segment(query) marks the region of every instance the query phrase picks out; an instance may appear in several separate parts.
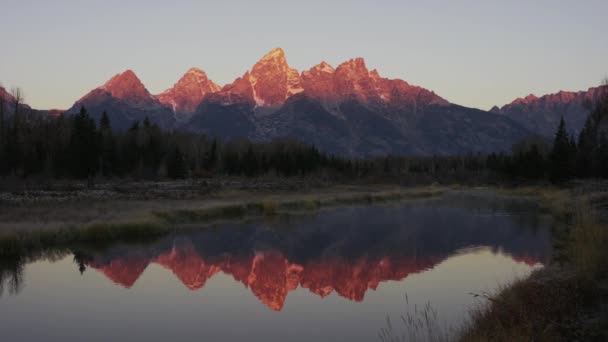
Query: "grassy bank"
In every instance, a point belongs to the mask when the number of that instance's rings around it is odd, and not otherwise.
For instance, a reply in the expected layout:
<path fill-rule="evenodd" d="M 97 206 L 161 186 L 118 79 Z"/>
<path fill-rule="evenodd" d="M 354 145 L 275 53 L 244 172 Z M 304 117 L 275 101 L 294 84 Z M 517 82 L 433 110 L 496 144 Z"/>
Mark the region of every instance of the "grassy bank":
<path fill-rule="evenodd" d="M 537 271 L 525 280 L 520 280 L 499 291 L 497 295 L 487 298 L 488 304 L 478 308 L 472 312 L 470 323 L 464 327 L 460 337 L 460 341 L 605 341 L 608 337 L 608 273 L 608 225 L 600 220 L 592 199 L 604 196 L 597 193 L 579 193 L 578 191 L 553 188 L 525 188 L 511 191 L 518 195 L 533 196 L 539 200 L 543 208 L 550 212 L 558 221 L 568 223 L 562 228 L 556 228 L 555 235 L 556 241 L 555 262 L 542 270 Z"/>
<path fill-rule="evenodd" d="M 345 194 L 324 197 L 308 196 L 292 199 L 278 200 L 274 198 L 230 204 L 198 209 L 184 209 L 168 211 L 157 211 L 152 213 L 164 222 L 173 224 L 208 223 L 225 220 L 230 220 L 256 217 L 273 216 L 280 214 L 287 214 L 295 212 L 314 211 L 326 207 L 332 207 L 344 205 L 370 204 L 436 196 L 442 194 L 444 190 L 443 188 L 418 188 L 406 190 L 363 193 Z"/>
<path fill-rule="evenodd" d="M 6 229 L 0 232 L 0 257 L 14 255 L 33 249 L 66 245 L 78 243 L 106 243 L 114 241 L 152 239 L 186 227 L 199 229 L 211 224 L 227 221 L 234 221 L 301 212 L 313 212 L 322 208 L 345 205 L 368 204 L 436 196 L 442 194 L 446 189 L 435 187 L 372 191 L 361 191 L 295 195 L 283 196 L 264 196 L 258 195 L 259 199 L 254 200 L 246 199 L 254 196 L 239 196 L 235 198 L 196 203 L 187 202 L 173 202 L 169 209 L 156 205 L 144 212 L 139 207 L 145 207 L 145 204 L 138 204 L 138 209 L 130 216 L 123 217 L 117 222 L 82 224 L 68 223 L 47 228 L 39 229 L 27 227 L 23 224 L 16 226 L 23 229 Z M 53 208 L 53 210 L 70 210 L 69 204 L 65 207 Z"/>

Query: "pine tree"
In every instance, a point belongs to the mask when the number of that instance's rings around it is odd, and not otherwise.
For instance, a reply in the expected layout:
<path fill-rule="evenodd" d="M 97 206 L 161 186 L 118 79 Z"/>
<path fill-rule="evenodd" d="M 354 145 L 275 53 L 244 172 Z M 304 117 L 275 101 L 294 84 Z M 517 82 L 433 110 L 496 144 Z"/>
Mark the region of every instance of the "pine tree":
<path fill-rule="evenodd" d="M 100 128 L 99 132 L 100 142 L 99 144 L 100 148 L 100 168 L 104 177 L 110 177 L 118 171 L 117 166 L 117 158 L 115 137 L 112 131 L 111 124 L 108 114 L 104 111 L 100 120 Z"/>
<path fill-rule="evenodd" d="M 545 171 L 545 165 L 544 159 L 539 150 L 537 144 L 532 144 L 527 152 L 525 152 L 522 159 L 523 167 L 523 177 L 530 179 L 539 179 L 544 175 Z"/>
<path fill-rule="evenodd" d="M 578 143 L 577 164 L 576 174 L 581 177 L 586 177 L 592 175 L 593 154 L 596 148 L 596 140 L 594 136 L 593 120 L 591 114 L 587 119 L 584 126 L 579 135 Z"/>
<path fill-rule="evenodd" d="M 4 146 L 5 134 L 5 114 L 4 110 L 5 106 L 5 101 L 1 96 L 0 99 L 0 148 Z M 1 149 L 0 153 L 2 153 Z"/>
<path fill-rule="evenodd" d="M 0 175 L 6 172 L 8 168 L 8 160 L 6 160 L 6 138 L 4 114 L 5 100 L 0 96 Z"/>
<path fill-rule="evenodd" d="M 206 167 L 205 165 L 206 170 L 211 171 L 216 169 L 219 157 L 219 151 L 217 139 L 214 139 L 211 146 L 206 159 Z"/>
<path fill-rule="evenodd" d="M 105 110 L 102 114 L 100 121 L 100 130 L 103 131 L 111 131 L 111 123 L 108 115 L 106 111 Z"/>
<path fill-rule="evenodd" d="M 551 163 L 551 180 L 556 183 L 565 182 L 572 178 L 573 174 L 572 169 L 573 162 L 572 147 L 570 143 L 569 136 L 566 129 L 564 120 L 562 116 L 555 137 L 553 147 L 550 157 Z"/>
<path fill-rule="evenodd" d="M 247 176 L 252 177 L 258 174 L 259 170 L 258 165 L 258 160 L 254 152 L 253 147 L 250 143 L 249 145 L 247 151 L 244 155 L 241 162 L 242 168 Z"/>
<path fill-rule="evenodd" d="M 608 178 L 608 132 L 602 132 L 599 137 L 599 145 L 597 149 L 594 154 L 596 165 L 595 175 L 604 178 Z"/>
<path fill-rule="evenodd" d="M 88 178 L 88 186 L 92 186 L 93 177 L 98 169 L 99 154 L 97 133 L 94 121 L 90 118 L 86 109 L 82 106 L 80 112 L 73 119 L 72 135 L 70 142 L 71 169 L 74 177 L 79 178 Z"/>
<path fill-rule="evenodd" d="M 175 179 L 182 179 L 186 177 L 186 171 L 185 162 L 182 154 L 178 146 L 176 146 L 173 152 L 169 157 L 167 161 L 167 173 L 168 177 Z"/>

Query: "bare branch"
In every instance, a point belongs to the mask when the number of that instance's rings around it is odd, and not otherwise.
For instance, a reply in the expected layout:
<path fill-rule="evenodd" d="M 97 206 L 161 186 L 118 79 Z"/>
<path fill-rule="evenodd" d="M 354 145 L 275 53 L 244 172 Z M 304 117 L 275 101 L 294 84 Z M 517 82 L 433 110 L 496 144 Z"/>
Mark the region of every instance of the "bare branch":
<path fill-rule="evenodd" d="M 15 87 L 11 89 L 11 95 L 15 98 L 15 102 L 17 105 L 23 103 L 23 96 L 24 98 L 21 88 L 17 87 Z"/>

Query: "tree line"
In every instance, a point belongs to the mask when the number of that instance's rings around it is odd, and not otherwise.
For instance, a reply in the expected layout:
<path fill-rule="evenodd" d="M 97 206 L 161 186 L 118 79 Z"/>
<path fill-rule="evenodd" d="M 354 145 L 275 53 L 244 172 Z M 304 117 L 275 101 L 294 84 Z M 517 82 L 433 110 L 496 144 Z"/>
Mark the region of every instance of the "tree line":
<path fill-rule="evenodd" d="M 176 131 L 164 131 L 146 118 L 143 122 L 136 122 L 126 131 L 114 132 L 108 115 L 104 112 L 98 122 L 94 122 L 84 106 L 77 115 L 34 115 L 18 103 L 8 106 L 5 100 L 0 100 L 0 177 L 59 179 L 86 179 L 91 186 L 96 178 L 178 179 L 229 175 L 253 177 L 272 174 L 281 177 L 319 175 L 338 180 L 371 179 L 404 183 L 456 182 L 476 182 L 548 181 L 559 183 L 575 178 L 608 178 L 608 99 L 604 98 L 595 106 L 578 136 L 570 135 L 562 118 L 552 142 L 542 138 L 529 139 L 516 145 L 510 153 L 472 154 L 461 156 L 409 157 L 390 156 L 366 159 L 338 157 L 321 152 L 316 147 L 286 138 L 276 139 L 270 142 L 252 142 L 244 139 L 227 142 L 201 134 Z M 16 101 L 21 101 L 21 95 L 17 93 Z"/>
<path fill-rule="evenodd" d="M 583 128 L 577 136 L 569 133 L 563 118 L 560 121 L 552 142 L 548 143 L 541 140 L 526 141 L 515 148 L 511 154 L 493 154 L 488 157 L 488 167 L 506 177 L 513 179 L 534 180 L 546 180 L 556 183 L 562 183 L 575 178 L 608 178 L 608 97 L 604 97 L 594 106 L 586 120 Z"/>
<path fill-rule="evenodd" d="M 24 109 L 17 108 L 9 118 L 3 115 L 5 106 L 0 113 L 0 176 L 27 177 L 45 177 L 53 179 L 86 179 L 92 182 L 95 177 L 113 178 L 130 177 L 146 179 L 198 177 L 220 175 L 258 176 L 263 174 L 274 173 L 280 176 L 303 176 L 324 169 L 341 170 L 346 167 L 343 159 L 321 153 L 316 147 L 288 139 L 279 139 L 265 143 L 255 143 L 245 140 L 227 142 L 200 134 L 163 130 L 146 118 L 143 122 L 136 122 L 125 132 L 114 131 L 107 113 L 103 113 L 99 122 L 95 122 L 83 106 L 77 115 L 52 117 L 47 115 L 29 116 L 26 121 Z"/>

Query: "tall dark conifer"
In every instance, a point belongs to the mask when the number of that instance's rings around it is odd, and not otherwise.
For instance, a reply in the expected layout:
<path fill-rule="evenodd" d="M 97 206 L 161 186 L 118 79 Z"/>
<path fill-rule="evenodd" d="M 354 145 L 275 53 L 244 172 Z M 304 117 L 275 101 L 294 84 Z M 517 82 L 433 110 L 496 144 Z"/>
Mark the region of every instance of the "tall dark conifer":
<path fill-rule="evenodd" d="M 70 162 L 73 176 L 77 178 L 88 179 L 89 186 L 93 185 L 93 178 L 98 169 L 99 154 L 97 130 L 94 121 L 90 118 L 86 109 L 82 106 L 80 112 L 73 118 L 72 133 L 70 144 Z"/>
<path fill-rule="evenodd" d="M 116 150 L 116 145 L 115 138 L 111 126 L 111 122 L 107 113 L 104 111 L 101 116 L 99 128 L 99 135 L 100 141 L 99 145 L 100 149 L 100 168 L 104 177 L 111 177 L 118 171 L 117 164 L 118 160 Z"/>
<path fill-rule="evenodd" d="M 178 146 L 175 146 L 174 150 L 169 156 L 167 162 L 167 176 L 174 179 L 182 179 L 186 177 L 186 164 L 183 155 Z"/>
<path fill-rule="evenodd" d="M 573 159 L 572 148 L 566 128 L 564 120 L 562 116 L 554 139 L 553 148 L 550 155 L 551 165 L 551 173 L 550 171 L 551 180 L 556 183 L 564 182 L 572 178 L 573 174 L 572 169 L 572 157 Z"/>
<path fill-rule="evenodd" d="M 0 174 L 5 173 L 8 167 L 6 157 L 6 142 L 5 121 L 5 115 L 4 113 L 5 101 L 0 95 Z"/>

